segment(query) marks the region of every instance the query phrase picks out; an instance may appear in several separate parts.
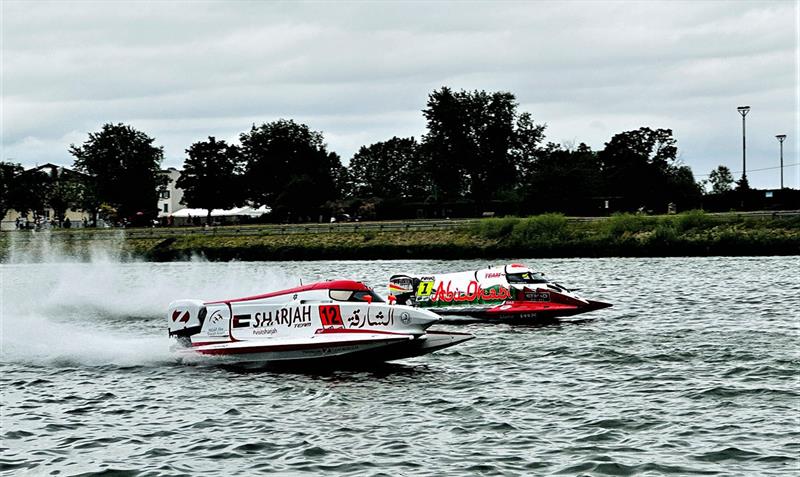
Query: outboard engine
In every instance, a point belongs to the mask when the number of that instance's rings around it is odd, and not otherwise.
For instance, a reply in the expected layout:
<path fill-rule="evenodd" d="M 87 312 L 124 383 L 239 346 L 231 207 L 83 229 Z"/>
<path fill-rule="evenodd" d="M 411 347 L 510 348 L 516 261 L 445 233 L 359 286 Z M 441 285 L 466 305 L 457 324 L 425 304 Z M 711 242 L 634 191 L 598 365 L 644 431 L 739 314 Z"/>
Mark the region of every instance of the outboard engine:
<path fill-rule="evenodd" d="M 167 317 L 169 333 L 169 337 L 175 337 L 180 345 L 191 346 L 190 336 L 200 332 L 205 321 L 207 313 L 207 309 L 202 300 L 183 299 L 175 301 L 169 304 Z"/>

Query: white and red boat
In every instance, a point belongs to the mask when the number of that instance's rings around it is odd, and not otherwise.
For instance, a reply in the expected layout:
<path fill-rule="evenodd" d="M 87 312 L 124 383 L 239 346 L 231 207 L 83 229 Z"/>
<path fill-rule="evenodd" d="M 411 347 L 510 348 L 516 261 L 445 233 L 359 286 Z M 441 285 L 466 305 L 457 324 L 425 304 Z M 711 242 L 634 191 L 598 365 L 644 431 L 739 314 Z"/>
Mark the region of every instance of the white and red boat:
<path fill-rule="evenodd" d="M 316 283 L 271 293 L 234 299 L 206 302 L 199 300 L 179 300 L 170 304 L 168 314 L 169 336 L 175 339 L 173 350 L 186 361 L 209 361 L 223 363 L 248 363 L 252 364 L 289 363 L 311 360 L 322 364 L 349 361 L 360 365 L 423 355 L 473 338 L 472 334 L 428 331 L 428 327 L 442 320 L 440 316 L 430 311 L 385 301 L 363 283 L 349 280 L 337 280 Z"/>
<path fill-rule="evenodd" d="M 511 264 L 503 266 L 455 273 L 416 275 L 395 275 L 390 278 L 388 288 L 398 302 L 433 311 L 440 315 L 465 317 L 483 320 L 542 320 L 575 315 L 612 306 L 608 303 L 585 299 L 563 286 L 548 280 L 543 275 L 522 264 Z"/>

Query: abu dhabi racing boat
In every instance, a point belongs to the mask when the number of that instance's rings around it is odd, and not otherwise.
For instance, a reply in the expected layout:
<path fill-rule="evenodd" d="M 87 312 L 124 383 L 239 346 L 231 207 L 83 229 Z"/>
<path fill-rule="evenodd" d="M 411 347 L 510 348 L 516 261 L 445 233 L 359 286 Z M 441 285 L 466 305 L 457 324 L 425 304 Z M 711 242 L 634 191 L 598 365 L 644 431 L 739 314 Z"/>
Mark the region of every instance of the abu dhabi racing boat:
<path fill-rule="evenodd" d="M 473 338 L 471 334 L 428 331 L 428 327 L 442 319 L 430 311 L 385 301 L 363 283 L 349 280 L 337 280 L 311 284 L 271 293 L 234 299 L 208 302 L 186 299 L 170 303 L 168 312 L 169 336 L 174 339 L 173 351 L 185 361 L 209 361 L 216 363 L 262 364 L 313 361 L 321 365 L 349 361 L 360 365 L 424 355 Z"/>
<path fill-rule="evenodd" d="M 571 316 L 612 306 L 608 303 L 585 299 L 562 285 L 547 280 L 542 273 L 538 273 L 521 264 L 511 264 L 503 266 L 455 273 L 415 275 L 393 275 L 387 287 L 398 303 L 434 311 L 440 315 L 449 315 L 484 320 L 537 320 Z"/>

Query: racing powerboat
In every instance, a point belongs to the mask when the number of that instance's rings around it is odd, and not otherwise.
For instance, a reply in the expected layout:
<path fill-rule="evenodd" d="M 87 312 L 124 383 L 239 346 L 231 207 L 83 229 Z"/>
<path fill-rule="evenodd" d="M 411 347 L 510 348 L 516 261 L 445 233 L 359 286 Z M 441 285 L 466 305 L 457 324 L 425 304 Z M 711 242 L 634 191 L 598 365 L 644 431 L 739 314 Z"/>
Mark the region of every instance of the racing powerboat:
<path fill-rule="evenodd" d="M 442 319 L 431 311 L 386 301 L 363 283 L 349 280 L 337 280 L 317 283 L 255 296 L 210 302 L 188 299 L 171 302 L 168 311 L 169 336 L 174 339 L 172 350 L 185 361 L 210 361 L 214 363 L 268 364 L 309 361 L 326 364 L 348 361 L 361 364 L 394 360 L 427 354 L 473 338 L 472 334 L 429 331 L 428 327 Z"/>
<path fill-rule="evenodd" d="M 440 315 L 449 315 L 484 320 L 537 320 L 571 316 L 612 306 L 608 303 L 585 299 L 560 284 L 548 281 L 542 273 L 538 273 L 521 264 L 511 264 L 503 266 L 453 273 L 418 275 L 395 275 L 390 278 L 389 291 L 399 304 L 405 304 L 433 311 Z"/>

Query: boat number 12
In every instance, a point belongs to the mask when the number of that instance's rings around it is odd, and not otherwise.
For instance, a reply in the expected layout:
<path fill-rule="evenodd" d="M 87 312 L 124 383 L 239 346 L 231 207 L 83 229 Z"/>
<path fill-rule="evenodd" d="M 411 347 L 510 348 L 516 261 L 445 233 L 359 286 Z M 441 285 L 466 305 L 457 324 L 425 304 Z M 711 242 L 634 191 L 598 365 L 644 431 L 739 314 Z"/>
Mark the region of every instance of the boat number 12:
<path fill-rule="evenodd" d="M 321 305 L 319 308 L 319 313 L 322 326 L 326 326 L 343 325 L 342 317 L 339 305 Z"/>

